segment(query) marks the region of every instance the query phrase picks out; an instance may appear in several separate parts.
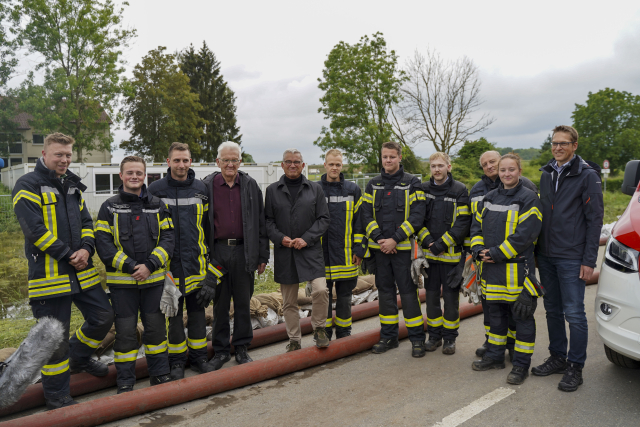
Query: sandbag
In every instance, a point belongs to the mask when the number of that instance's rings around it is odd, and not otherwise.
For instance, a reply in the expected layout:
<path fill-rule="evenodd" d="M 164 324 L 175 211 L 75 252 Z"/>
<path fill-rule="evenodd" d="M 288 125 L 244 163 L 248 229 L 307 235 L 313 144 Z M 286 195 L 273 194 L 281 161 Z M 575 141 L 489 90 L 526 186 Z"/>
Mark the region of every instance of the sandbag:
<path fill-rule="evenodd" d="M 307 297 L 306 294 L 305 289 L 299 287 L 298 292 L 298 306 L 303 306 L 312 303 L 312 299 L 311 297 Z"/>
<path fill-rule="evenodd" d="M 375 284 L 375 275 L 367 275 L 365 276 L 361 276 L 357 279 L 362 280 L 363 280 L 371 284 L 372 286 L 371 290 L 376 292 L 377 288 Z"/>
<path fill-rule="evenodd" d="M 213 308 L 214 308 L 212 304 L 211 304 L 206 308 L 205 309 L 205 313 L 206 325 L 208 326 L 212 326 L 214 316 L 213 313 Z"/>
<path fill-rule="evenodd" d="M 266 305 L 270 309 L 274 311 L 278 316 L 283 316 L 283 304 L 282 295 L 278 293 L 274 292 L 275 293 L 264 294 L 260 294 L 253 296 L 260 301 L 262 305 Z"/>
<path fill-rule="evenodd" d="M 3 362 L 7 360 L 12 354 L 16 352 L 17 349 L 16 348 L 8 347 L 6 348 L 0 349 L 0 362 Z"/>
<path fill-rule="evenodd" d="M 365 276 L 358 278 L 356 286 L 352 291 L 353 296 L 354 295 L 358 295 L 370 290 L 374 287 L 374 283 L 370 283 L 372 282 L 364 279 Z"/>
<path fill-rule="evenodd" d="M 259 317 L 266 318 L 268 314 L 268 308 L 265 304 L 264 307 L 257 298 L 253 297 L 252 297 L 250 301 L 250 313 L 251 317 L 255 317 L 257 318 Z"/>
<path fill-rule="evenodd" d="M 115 341 L 115 323 L 100 344 L 96 349 L 94 353 L 99 357 L 100 357 L 108 350 L 112 348 Z"/>

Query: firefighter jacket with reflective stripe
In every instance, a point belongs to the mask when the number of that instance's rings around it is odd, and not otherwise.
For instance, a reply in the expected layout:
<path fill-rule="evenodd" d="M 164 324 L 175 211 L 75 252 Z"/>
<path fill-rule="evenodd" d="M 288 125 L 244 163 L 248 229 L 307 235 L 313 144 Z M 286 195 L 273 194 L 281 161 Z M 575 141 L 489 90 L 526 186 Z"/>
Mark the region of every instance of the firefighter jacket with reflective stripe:
<path fill-rule="evenodd" d="M 488 193 L 478 205 L 478 210 L 473 217 L 471 228 L 471 249 L 475 254 L 484 249 L 490 249 L 490 255 L 495 263 L 481 262 L 479 272 L 484 293 L 488 301 L 501 301 L 512 302 L 516 300 L 524 285 L 532 296 L 540 296 L 531 281 L 526 277 L 535 272 L 534 251 L 534 243 L 540 232 L 542 224 L 541 204 L 537 195 L 520 182 L 515 188 L 505 189 L 501 183 L 499 188 Z"/>
<path fill-rule="evenodd" d="M 336 281 L 347 280 L 358 276 L 358 267 L 353 262 L 353 254 L 363 259 L 366 249 L 366 242 L 363 242 L 364 232 L 360 216 L 360 208 L 362 201 L 360 188 L 354 182 L 346 181 L 341 173 L 339 182 L 328 182 L 324 173 L 319 183 L 323 188 L 329 211 L 331 221 L 321 240 L 324 254 L 326 279 L 330 281 Z"/>
<path fill-rule="evenodd" d="M 544 218 L 543 226 L 539 242 L 536 249 L 537 253 L 544 256 L 580 260 L 582 265 L 595 267 L 597 261 L 600 233 L 602 228 L 604 211 L 601 180 L 597 172 L 586 163 L 580 156 L 576 155 L 571 164 L 566 167 L 559 176 L 550 164 L 556 160 L 551 160 L 547 165 L 541 168 L 542 174 L 540 184 L 540 196 Z"/>
<path fill-rule="evenodd" d="M 95 244 L 92 218 L 85 205 L 82 194 L 86 188 L 80 181 L 78 176 L 69 171 L 63 180 L 56 177 L 55 172 L 48 169 L 40 158 L 33 172 L 28 173 L 18 179 L 12 191 L 14 209 L 25 238 L 25 253 L 28 263 L 28 295 L 31 300 L 38 300 L 74 294 L 99 284 L 100 278 L 91 257 L 94 253 Z M 86 249 L 89 253 L 88 265 L 83 271 L 78 271 L 68 263 L 69 257 L 79 249 Z"/>
<path fill-rule="evenodd" d="M 424 220 L 425 212 L 425 196 L 419 179 L 411 174 L 405 173 L 402 164 L 398 171 L 391 175 L 382 170 L 380 175 L 370 180 L 363 195 L 362 212 L 362 218 L 369 249 L 379 249 L 378 240 L 392 238 L 397 242 L 396 250 L 411 250 L 409 238 L 421 228 Z"/>
<path fill-rule="evenodd" d="M 477 182 L 472 188 L 469 195 L 471 204 L 471 212 L 473 216 L 477 211 L 478 202 L 482 201 L 485 195 L 491 191 L 497 189 L 501 182 L 498 176 L 494 182 L 484 174 L 479 182 Z M 535 184 L 526 177 L 521 176 L 520 180 L 525 188 L 529 189 L 537 194 L 538 190 Z"/>
<path fill-rule="evenodd" d="M 144 288 L 164 284 L 165 268 L 174 250 L 174 229 L 169 209 L 160 198 L 150 195 L 143 185 L 142 197 L 124 191 L 120 185 L 119 194 L 108 199 L 101 205 L 95 230 L 98 254 L 106 269 L 108 286 L 132 288 Z M 146 280 L 137 282 L 131 275 L 136 264 L 143 264 L 152 272 Z"/>
<path fill-rule="evenodd" d="M 175 240 L 174 251 L 168 266 L 174 278 L 184 278 L 185 289 L 179 289 L 184 296 L 202 287 L 201 283 L 208 273 L 213 281 L 219 283 L 223 268 L 214 260 L 209 261 L 210 254 L 206 243 L 205 234 L 208 224 L 208 217 L 207 212 L 209 208 L 206 186 L 202 181 L 195 179 L 195 173 L 194 169 L 189 169 L 186 180 L 179 181 L 172 178 L 170 167 L 165 177 L 150 184 L 148 189 L 151 194 L 161 199 L 169 207 L 174 228 L 174 236 Z M 176 280 L 176 286 L 180 282 Z"/>
<path fill-rule="evenodd" d="M 426 200 L 426 209 L 424 225 L 417 234 L 423 248 L 428 249 L 425 253 L 425 257 L 431 262 L 458 263 L 461 257 L 464 242 L 469 233 L 471 218 L 469 203 L 468 191 L 465 185 L 457 181 L 449 174 L 447 181 L 441 185 L 435 185 L 433 177 L 422 185 Z"/>

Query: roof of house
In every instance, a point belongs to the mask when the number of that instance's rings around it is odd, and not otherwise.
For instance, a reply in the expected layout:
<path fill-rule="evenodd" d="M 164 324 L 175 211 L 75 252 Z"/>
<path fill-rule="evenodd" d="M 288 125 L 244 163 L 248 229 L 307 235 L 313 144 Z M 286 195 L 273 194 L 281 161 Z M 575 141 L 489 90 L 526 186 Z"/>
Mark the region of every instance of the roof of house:
<path fill-rule="evenodd" d="M 25 112 L 19 112 L 13 120 L 18 124 L 17 130 L 27 130 L 31 129 L 29 122 L 34 117 L 30 114 Z M 108 122 L 109 124 L 113 123 L 107 113 L 103 110 L 99 119 L 98 122 Z"/>

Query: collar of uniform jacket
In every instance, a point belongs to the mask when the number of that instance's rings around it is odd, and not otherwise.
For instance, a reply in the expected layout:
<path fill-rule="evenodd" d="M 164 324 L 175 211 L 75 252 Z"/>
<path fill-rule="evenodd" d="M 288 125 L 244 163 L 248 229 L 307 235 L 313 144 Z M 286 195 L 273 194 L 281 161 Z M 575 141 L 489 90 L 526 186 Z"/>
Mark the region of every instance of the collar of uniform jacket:
<path fill-rule="evenodd" d="M 583 169 L 592 169 L 579 155 L 575 155 L 566 165 L 562 170 L 566 169 L 566 166 L 570 167 L 570 176 L 579 175 Z M 540 171 L 545 172 L 552 174 L 556 170 L 554 166 L 556 164 L 556 160 L 552 159 L 544 166 L 539 169 Z"/>
<path fill-rule="evenodd" d="M 499 176 L 496 177 L 495 181 L 490 179 L 487 175 L 483 175 L 480 179 L 486 183 L 489 190 L 492 190 L 498 187 L 501 182 Z"/>
<path fill-rule="evenodd" d="M 451 184 L 453 180 L 450 172 L 448 172 L 446 180 L 441 184 L 437 184 L 434 179 L 432 175 L 432 177 L 430 177 L 431 184 L 435 186 L 442 186 L 448 183 Z"/>
<path fill-rule="evenodd" d="M 522 186 L 523 185 L 522 180 L 519 180 L 518 184 L 514 187 L 509 189 L 505 189 L 503 183 L 500 183 L 498 189 L 498 193 L 502 195 L 512 196 L 513 195 L 517 193 L 518 191 Z"/>
<path fill-rule="evenodd" d="M 125 191 L 124 192 L 123 185 L 120 185 L 118 189 L 119 194 L 122 200 L 126 202 L 135 202 L 141 200 L 148 203 L 148 196 L 149 194 L 146 188 L 146 184 L 143 184 L 140 195 L 133 194 Z"/>
<path fill-rule="evenodd" d="M 284 192 L 289 193 L 289 191 L 285 182 L 285 178 L 286 176 L 284 173 L 280 178 L 277 185 L 280 190 Z M 308 187 L 310 185 L 308 180 L 306 176 L 303 174 L 301 175 L 302 181 L 301 185 L 303 186 L 307 186 Z"/>
<path fill-rule="evenodd" d="M 187 175 L 187 179 L 183 181 L 176 180 L 172 177 L 170 168 L 168 168 L 166 176 L 168 185 L 172 187 L 190 187 L 193 182 L 195 178 L 195 171 L 190 168 Z"/>
<path fill-rule="evenodd" d="M 36 163 L 34 171 L 50 179 L 56 180 L 60 182 L 54 171 L 47 168 L 42 157 Z M 65 180 L 71 181 L 72 183 L 82 191 L 85 191 L 87 187 L 81 183 L 80 177 L 75 174 L 68 169 L 67 170 Z"/>
<path fill-rule="evenodd" d="M 344 182 L 344 176 L 341 172 L 339 176 L 339 181 L 333 182 L 335 181 L 328 181 L 327 179 L 327 175 L 326 173 L 321 176 L 321 182 L 324 184 L 340 186 L 342 186 Z"/>
<path fill-rule="evenodd" d="M 551 164 L 552 168 L 559 174 L 561 174 L 564 169 L 572 166 L 574 161 L 575 161 L 576 155 L 574 154 L 571 160 L 561 166 L 558 166 L 557 162 L 558 161 L 554 159 Z"/>
<path fill-rule="evenodd" d="M 400 164 L 399 168 L 398 172 L 397 170 L 394 174 L 388 174 L 383 167 L 381 170 L 381 175 L 384 181 L 388 183 L 394 183 L 400 180 L 401 180 L 404 175 L 404 169 L 402 164 Z"/>

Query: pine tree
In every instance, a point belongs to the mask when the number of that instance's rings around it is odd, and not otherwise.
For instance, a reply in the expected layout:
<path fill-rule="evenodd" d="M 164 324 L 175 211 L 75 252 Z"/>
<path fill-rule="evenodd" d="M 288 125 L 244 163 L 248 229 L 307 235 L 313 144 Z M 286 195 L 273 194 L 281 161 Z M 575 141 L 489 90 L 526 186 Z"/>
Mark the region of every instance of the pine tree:
<path fill-rule="evenodd" d="M 181 70 L 189 77 L 191 91 L 199 96 L 199 101 L 203 108 L 199 113 L 203 136 L 199 142 L 201 147 L 200 160 L 210 162 L 216 159 L 218 146 L 224 141 L 233 141 L 241 145 L 240 129 L 237 123 L 236 112 L 237 108 L 235 104 L 236 98 L 234 92 L 229 88 L 220 71 L 220 63 L 204 41 L 202 47 L 197 53 L 192 45 L 178 54 L 178 59 Z"/>

